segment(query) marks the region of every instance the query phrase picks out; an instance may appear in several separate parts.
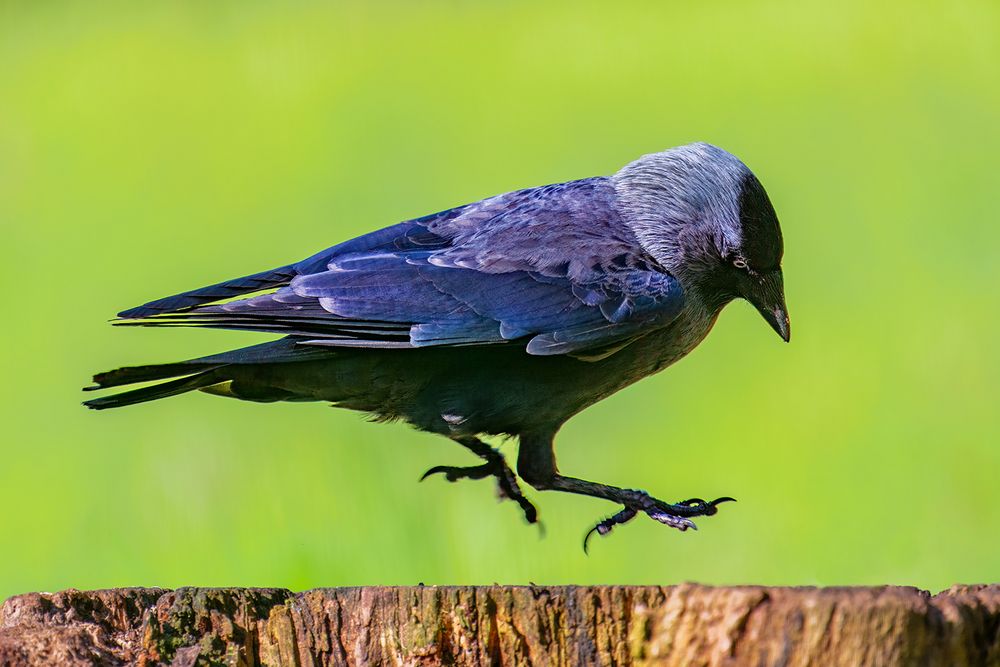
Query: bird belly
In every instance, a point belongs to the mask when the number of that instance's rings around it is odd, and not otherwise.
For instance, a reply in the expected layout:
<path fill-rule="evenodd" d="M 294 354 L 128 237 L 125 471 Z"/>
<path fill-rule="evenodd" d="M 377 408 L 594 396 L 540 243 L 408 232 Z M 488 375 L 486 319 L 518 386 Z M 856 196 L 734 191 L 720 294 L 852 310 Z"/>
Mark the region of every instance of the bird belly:
<path fill-rule="evenodd" d="M 582 410 L 633 383 L 663 369 L 687 354 L 707 335 L 714 318 L 692 318 L 682 316 L 668 327 L 652 332 L 608 356 L 593 361 L 563 355 L 539 356 L 528 354 L 520 344 L 427 348 L 403 350 L 341 350 L 328 359 L 241 368 L 222 394 L 252 400 L 273 396 L 278 400 L 327 401 L 338 407 L 369 413 L 378 421 L 405 420 L 419 429 L 448 435 L 471 434 L 512 434 L 557 427 Z"/>

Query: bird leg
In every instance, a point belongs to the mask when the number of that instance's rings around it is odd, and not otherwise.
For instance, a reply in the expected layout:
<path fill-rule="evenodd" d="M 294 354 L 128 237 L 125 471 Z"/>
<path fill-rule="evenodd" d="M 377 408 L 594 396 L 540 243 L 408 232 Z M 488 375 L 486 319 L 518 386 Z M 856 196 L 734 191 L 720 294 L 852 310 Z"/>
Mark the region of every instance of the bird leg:
<path fill-rule="evenodd" d="M 626 489 L 561 475 L 557 471 L 552 443 L 553 433 L 546 436 L 521 435 L 517 468 L 519 475 L 536 489 L 561 491 L 605 499 L 623 505 L 622 510 L 596 524 L 585 536 L 584 549 L 586 553 L 589 538 L 595 533 L 605 536 L 616 526 L 628 522 L 640 512 L 659 522 L 683 531 L 698 528 L 690 518 L 717 514 L 717 504 L 735 500 L 726 496 L 709 502 L 697 497 L 676 503 L 667 503 L 651 496 L 643 490 Z"/>
<path fill-rule="evenodd" d="M 504 499 L 510 499 L 517 502 L 529 523 L 537 523 L 537 511 L 533 504 L 525 498 L 519 486 L 517 478 L 499 451 L 474 437 L 463 436 L 451 438 L 485 460 L 484 464 L 469 467 L 435 466 L 425 472 L 421 477 L 421 481 L 434 474 L 443 473 L 448 481 L 452 482 L 462 479 L 481 479 L 492 476 L 496 479 L 498 495 Z"/>
<path fill-rule="evenodd" d="M 587 551 L 589 539 L 595 533 L 604 536 L 611 532 L 614 526 L 626 523 L 636 516 L 640 511 L 656 521 L 683 531 L 698 528 L 690 518 L 717 514 L 717 504 L 735 500 L 729 497 L 721 497 L 709 502 L 699 498 L 694 498 L 674 503 L 667 503 L 656 498 L 641 490 L 625 489 L 591 482 L 557 474 L 551 481 L 548 488 L 606 499 L 623 505 L 623 510 L 597 523 L 584 537 L 584 550 Z"/>

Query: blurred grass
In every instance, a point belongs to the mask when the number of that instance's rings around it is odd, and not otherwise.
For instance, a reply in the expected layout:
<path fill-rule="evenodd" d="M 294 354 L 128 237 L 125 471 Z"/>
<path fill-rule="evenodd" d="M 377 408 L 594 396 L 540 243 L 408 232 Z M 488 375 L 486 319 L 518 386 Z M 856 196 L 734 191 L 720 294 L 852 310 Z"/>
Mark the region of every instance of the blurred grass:
<path fill-rule="evenodd" d="M 5 310 L 0 357 L 2 430 L 0 596 L 27 590 L 130 585 L 278 585 L 294 588 L 369 583 L 615 583 L 912 584 L 933 589 L 1000 577 L 1000 421 L 997 416 L 1000 229 L 997 225 L 1000 139 L 1000 5 L 984 1 L 911 3 L 731 2 L 713 3 L 170 3 L 5 3 L 0 6 L 0 222 Z M 687 535 L 639 519 L 583 555 L 578 545 L 587 526 L 614 508 L 595 500 L 534 493 L 549 533 L 543 540 L 483 483 L 415 482 L 429 465 L 470 461 L 466 453 L 442 439 L 315 405 L 252 405 L 195 394 L 109 414 L 87 412 L 78 403 L 90 373 L 125 364 L 182 359 L 261 340 L 250 333 L 110 329 L 105 319 L 146 299 L 285 263 L 364 231 L 511 189 L 614 171 L 635 156 L 694 140 L 712 141 L 742 156 L 766 184 L 784 225 L 793 343 L 784 347 L 745 303 L 731 305 L 708 340 L 688 360 L 597 405 L 568 424 L 559 438 L 560 467 L 572 474 L 650 490 L 668 499 L 732 494 L 741 500 Z"/>

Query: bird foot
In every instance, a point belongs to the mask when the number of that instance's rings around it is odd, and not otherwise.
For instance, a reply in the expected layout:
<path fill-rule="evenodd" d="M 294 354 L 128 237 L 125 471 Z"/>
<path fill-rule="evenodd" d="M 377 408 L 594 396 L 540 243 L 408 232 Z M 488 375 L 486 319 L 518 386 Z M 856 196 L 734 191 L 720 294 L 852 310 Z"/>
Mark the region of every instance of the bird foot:
<path fill-rule="evenodd" d="M 589 540 L 594 533 L 604 536 L 610 533 L 615 526 L 626 523 L 631 520 L 641 511 L 654 520 L 683 532 L 689 529 L 698 530 L 691 517 L 708 516 L 716 514 L 718 510 L 717 505 L 724 502 L 736 502 L 732 497 L 722 497 L 709 502 L 699 498 L 693 498 L 673 504 L 666 503 L 655 498 L 642 491 L 631 491 L 632 498 L 628 499 L 621 511 L 599 522 L 586 534 L 583 545 L 586 554 Z"/>
<path fill-rule="evenodd" d="M 537 509 L 523 494 L 514 473 L 498 452 L 495 457 L 491 457 L 487 462 L 478 466 L 463 467 L 447 466 L 436 466 L 429 469 L 421 476 L 420 482 L 433 474 L 444 474 L 446 479 L 450 482 L 454 482 L 460 479 L 481 479 L 492 476 L 496 479 L 498 496 L 502 499 L 509 499 L 515 501 L 520 507 L 528 523 L 537 523 Z"/>

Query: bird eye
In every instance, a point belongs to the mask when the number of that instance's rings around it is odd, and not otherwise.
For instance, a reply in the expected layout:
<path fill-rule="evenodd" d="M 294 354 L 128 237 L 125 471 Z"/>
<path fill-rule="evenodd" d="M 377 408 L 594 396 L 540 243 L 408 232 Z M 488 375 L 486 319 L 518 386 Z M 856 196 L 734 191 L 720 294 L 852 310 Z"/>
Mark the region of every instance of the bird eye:
<path fill-rule="evenodd" d="M 738 269 L 743 270 L 747 269 L 748 265 L 747 260 L 740 256 L 736 256 L 732 261 L 733 266 Z"/>

